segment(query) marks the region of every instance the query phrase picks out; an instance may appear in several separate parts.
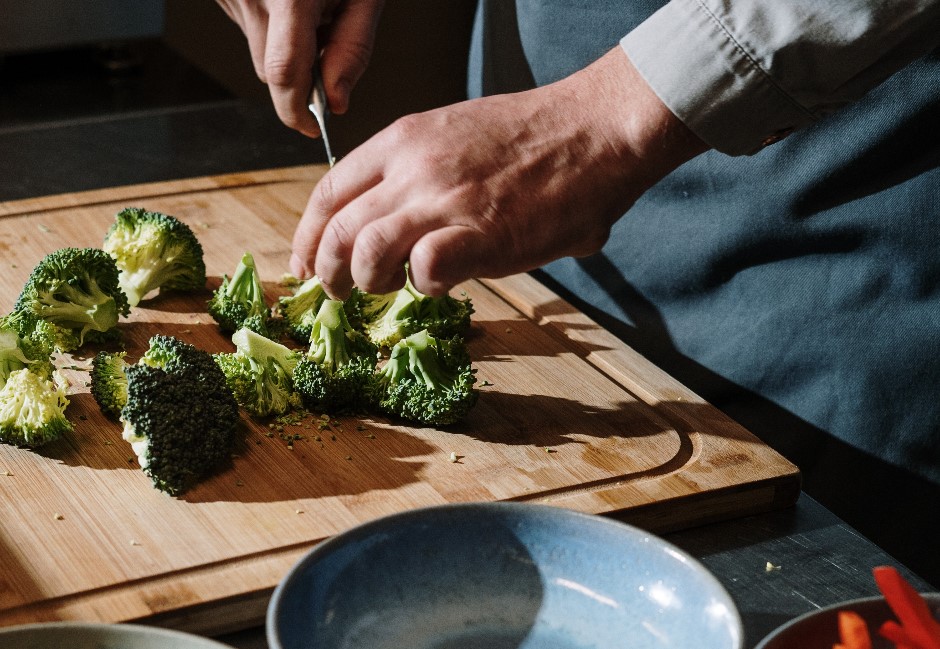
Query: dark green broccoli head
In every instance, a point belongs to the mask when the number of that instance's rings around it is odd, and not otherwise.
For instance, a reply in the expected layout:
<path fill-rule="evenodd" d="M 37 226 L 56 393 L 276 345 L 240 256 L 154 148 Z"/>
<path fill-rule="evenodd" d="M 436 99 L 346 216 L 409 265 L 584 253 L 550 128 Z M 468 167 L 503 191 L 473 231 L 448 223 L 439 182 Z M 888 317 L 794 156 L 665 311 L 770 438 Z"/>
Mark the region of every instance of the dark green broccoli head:
<path fill-rule="evenodd" d="M 189 226 L 172 216 L 139 208 L 126 208 L 118 213 L 114 221 L 105 235 L 103 247 L 115 260 L 120 271 L 120 282 L 131 306 L 135 306 L 150 292 L 158 289 L 163 290 L 191 291 L 204 289 L 206 282 L 206 272 L 202 246 Z"/>
<path fill-rule="evenodd" d="M 38 336 L 60 351 L 72 351 L 86 342 L 105 342 L 113 340 L 120 335 L 116 327 L 119 317 L 130 313 L 127 298 L 119 283 L 119 272 L 113 258 L 103 250 L 92 248 L 62 248 L 47 255 L 35 266 L 21 291 L 7 322 L 23 337 L 37 339 L 35 335 L 41 319 L 53 325 Z"/>
<path fill-rule="evenodd" d="M 126 369 L 128 365 L 125 351 L 111 352 L 102 350 L 97 353 L 93 359 L 90 374 L 90 392 L 104 414 L 118 418 L 127 400 L 127 386 Z"/>
<path fill-rule="evenodd" d="M 312 326 L 309 350 L 293 371 L 294 386 L 308 409 L 338 413 L 361 410 L 367 403 L 368 388 L 372 380 L 377 360 L 378 349 L 366 336 L 352 328 L 347 319 L 343 302 L 329 299 L 324 301 Z"/>
<path fill-rule="evenodd" d="M 281 296 L 278 300 L 277 306 L 279 314 L 283 317 L 288 335 L 299 343 L 305 344 L 309 342 L 312 325 L 322 303 L 329 297 L 322 286 L 319 278 L 315 276 L 304 281 L 296 287 L 291 295 Z"/>
<path fill-rule="evenodd" d="M 238 404 L 254 415 L 262 416 L 283 414 L 300 403 L 300 399 L 294 388 L 292 376 L 295 367 L 303 356 L 302 352 L 287 347 L 246 328 L 241 328 L 231 337 L 237 351 L 230 353 L 216 353 L 214 358 Z"/>
<path fill-rule="evenodd" d="M 388 361 L 376 374 L 372 397 L 378 408 L 387 414 L 401 417 L 408 420 L 431 425 L 445 425 L 454 423 L 464 418 L 477 401 L 478 393 L 474 386 L 476 380 L 468 350 L 461 337 L 438 339 L 423 330 L 403 339 L 392 348 Z"/>
<path fill-rule="evenodd" d="M 219 325 L 222 331 L 230 334 L 245 326 L 268 338 L 267 322 L 270 316 L 270 310 L 266 302 L 263 287 L 251 252 L 245 252 L 231 277 L 223 276 L 221 284 L 214 292 L 207 304 L 207 311 Z"/>
<path fill-rule="evenodd" d="M 127 400 L 120 417 L 124 422 L 124 439 L 131 443 L 144 471 L 151 479 L 156 488 L 177 496 L 230 458 L 235 444 L 238 419 L 238 406 L 211 354 L 170 336 L 154 336 L 148 349 L 141 361 L 126 368 Z"/>
<path fill-rule="evenodd" d="M 52 377 L 25 367 L 11 372 L 0 392 L 0 442 L 27 447 L 37 447 L 57 439 L 63 434 L 73 429 L 72 425 L 66 417 L 65 410 L 69 403 L 64 384 L 57 382 Z"/>

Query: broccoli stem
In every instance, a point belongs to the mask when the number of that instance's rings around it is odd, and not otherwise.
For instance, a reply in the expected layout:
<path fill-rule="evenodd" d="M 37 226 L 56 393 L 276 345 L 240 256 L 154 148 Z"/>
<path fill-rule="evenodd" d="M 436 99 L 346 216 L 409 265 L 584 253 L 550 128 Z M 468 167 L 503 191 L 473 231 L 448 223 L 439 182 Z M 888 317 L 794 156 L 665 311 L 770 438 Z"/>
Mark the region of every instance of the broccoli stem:
<path fill-rule="evenodd" d="M 346 333 L 351 330 L 346 317 L 342 301 L 327 299 L 321 306 L 313 325 L 311 336 L 311 342 L 307 357 L 323 367 L 335 370 L 349 363 L 350 359 L 346 343 Z"/>
<path fill-rule="evenodd" d="M 405 338 L 405 344 L 398 345 L 393 349 L 383 374 L 393 382 L 397 382 L 404 376 L 412 375 L 416 379 L 420 380 L 428 389 L 436 390 L 449 383 L 453 378 L 444 368 L 439 358 L 437 347 L 432 344 L 432 338 L 426 329 Z"/>
<path fill-rule="evenodd" d="M 88 329 L 105 332 L 116 326 L 119 317 L 117 305 L 114 298 L 103 292 L 94 280 L 88 279 L 87 292 L 65 282 L 61 282 L 53 292 L 40 297 L 40 316 L 68 328 L 82 328 L 83 335 Z"/>
<path fill-rule="evenodd" d="M 251 307 L 250 315 L 256 315 L 267 312 L 264 294 L 264 290 L 257 273 L 253 257 L 250 253 L 246 252 L 243 256 L 232 275 L 225 292 L 228 297 L 239 299 L 248 303 Z"/>

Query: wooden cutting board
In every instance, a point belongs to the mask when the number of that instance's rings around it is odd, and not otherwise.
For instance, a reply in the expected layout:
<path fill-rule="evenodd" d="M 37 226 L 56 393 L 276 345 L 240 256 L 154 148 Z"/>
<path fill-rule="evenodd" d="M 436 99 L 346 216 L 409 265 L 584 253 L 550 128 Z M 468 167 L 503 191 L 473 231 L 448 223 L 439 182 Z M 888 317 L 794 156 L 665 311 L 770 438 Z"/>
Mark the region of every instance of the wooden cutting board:
<path fill-rule="evenodd" d="M 52 620 L 144 621 L 201 633 L 219 633 L 261 622 L 270 592 L 291 565 L 316 542 L 370 519 L 411 508 L 466 501 L 525 501 L 614 516 L 658 532 L 790 505 L 800 492 L 798 470 L 748 432 L 525 274 L 496 281 L 470 281 L 456 290 L 469 294 L 476 308 L 469 342 L 481 387 L 479 403 L 464 423 L 446 430 L 397 426 L 378 418 L 340 418 L 322 431 L 314 418 L 281 431 L 243 416 L 244 443 L 229 467 L 176 500 L 154 489 L 136 464 L 118 423 L 102 416 L 87 388 L 90 353 L 59 359 L 72 383 L 68 413 L 75 431 L 36 451 L 0 445 L 0 625 Z M 203 244 L 209 280 L 202 294 L 157 296 L 144 301 L 121 325 L 130 360 L 136 360 L 154 333 L 171 334 L 211 352 L 234 349 L 204 309 L 223 272 L 230 274 L 246 249 L 253 253 L 271 302 L 286 291 L 279 282 L 286 269 L 291 235 L 311 189 L 325 169 L 311 166 L 109 189 L 0 204 L 0 246 L 7 271 L 0 275 L 0 309 L 8 313 L 33 266 L 47 253 L 64 246 L 99 246 L 117 211 L 130 205 L 173 214 L 190 225 Z"/>

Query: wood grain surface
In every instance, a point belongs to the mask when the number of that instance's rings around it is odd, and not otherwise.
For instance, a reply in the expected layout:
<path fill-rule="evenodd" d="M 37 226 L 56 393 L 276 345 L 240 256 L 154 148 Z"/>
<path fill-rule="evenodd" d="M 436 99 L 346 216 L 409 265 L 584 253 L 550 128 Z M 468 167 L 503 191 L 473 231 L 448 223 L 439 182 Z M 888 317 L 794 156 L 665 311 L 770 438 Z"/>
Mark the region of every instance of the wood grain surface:
<path fill-rule="evenodd" d="M 482 392 L 477 406 L 463 423 L 446 429 L 404 427 L 380 418 L 339 417 L 323 430 L 315 416 L 279 432 L 266 421 L 242 415 L 243 441 L 229 466 L 177 499 L 154 489 L 121 438 L 121 424 L 103 416 L 87 390 L 92 349 L 57 359 L 72 382 L 68 414 L 76 429 L 62 439 L 36 450 L 0 445 L 0 626 L 46 620 L 145 621 L 196 632 L 219 633 L 260 623 L 270 592 L 290 566 L 317 542 L 370 519 L 407 509 L 456 502 L 509 500 L 541 503 L 612 516 L 659 532 L 791 505 L 800 491 L 798 470 L 759 440 L 526 274 L 499 280 L 470 281 L 454 290 L 470 295 L 476 310 L 468 341 Z M 0 249 L 9 271 L 0 275 L 0 309 L 8 312 L 33 266 L 47 253 L 64 246 L 99 246 L 117 211 L 130 205 L 170 213 L 189 224 L 202 242 L 209 278 L 203 293 L 150 295 L 120 325 L 129 360 L 137 359 L 154 333 L 171 334 L 212 352 L 234 349 L 205 310 L 206 300 L 247 249 L 253 253 L 270 301 L 288 291 L 279 282 L 286 269 L 291 235 L 312 187 L 325 169 L 312 166 L 126 187 L 0 204 Z"/>

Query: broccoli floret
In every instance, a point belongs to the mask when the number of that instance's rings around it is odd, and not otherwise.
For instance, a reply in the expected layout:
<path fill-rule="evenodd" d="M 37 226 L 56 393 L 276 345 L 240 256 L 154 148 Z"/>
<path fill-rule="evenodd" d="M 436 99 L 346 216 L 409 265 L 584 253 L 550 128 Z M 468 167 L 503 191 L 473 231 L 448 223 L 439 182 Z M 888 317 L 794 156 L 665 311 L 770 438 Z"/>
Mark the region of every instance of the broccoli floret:
<path fill-rule="evenodd" d="M 476 378 L 466 346 L 461 338 L 439 339 L 430 335 L 427 330 L 422 330 L 399 341 L 391 350 L 388 362 L 377 372 L 373 388 L 373 399 L 378 408 L 387 414 L 429 425 L 448 425 L 463 419 L 477 401 L 478 393 L 474 388 Z"/>
<path fill-rule="evenodd" d="M 126 369 L 128 365 L 125 351 L 113 352 L 102 350 L 97 353 L 93 359 L 90 374 L 90 391 L 103 413 L 116 418 L 120 416 L 121 411 L 127 401 L 127 384 Z"/>
<path fill-rule="evenodd" d="M 0 389 L 4 385 L 8 377 L 13 371 L 27 367 L 36 372 L 51 375 L 54 368 L 51 356 L 52 349 L 48 342 L 41 336 L 23 339 L 2 317 L 0 321 Z"/>
<path fill-rule="evenodd" d="M 404 288 L 387 294 L 363 294 L 361 301 L 362 327 L 365 333 L 372 342 L 380 347 L 390 348 L 405 337 L 422 329 L 419 319 L 419 303 L 414 294 Z"/>
<path fill-rule="evenodd" d="M 473 307 L 470 298 L 460 300 L 448 295 L 436 297 L 426 295 L 417 290 L 406 276 L 406 284 L 402 289 L 386 294 L 374 294 L 364 293 L 360 296 L 362 328 L 373 342 L 381 347 L 391 347 L 404 337 L 426 328 L 434 337 L 449 338 L 458 335 L 463 337 L 469 328 Z"/>
<path fill-rule="evenodd" d="M 164 290 L 192 291 L 203 289 L 206 283 L 206 273 L 202 246 L 188 225 L 172 216 L 139 208 L 126 208 L 118 213 L 104 238 L 103 248 L 114 258 L 120 271 L 120 284 L 127 297 L 130 306 L 137 306 L 148 293 L 157 289 Z"/>
<path fill-rule="evenodd" d="M 234 447 L 239 416 L 237 404 L 211 354 L 171 336 L 158 335 L 151 338 L 149 348 L 137 363 L 126 367 L 127 400 L 120 414 L 124 423 L 123 438 L 130 443 L 144 472 L 149 476 L 156 488 L 171 495 L 178 495 L 215 470 L 231 457 Z"/>
<path fill-rule="evenodd" d="M 102 250 L 94 248 L 69 248 L 57 250 L 45 256 L 33 269 L 6 321 L 21 337 L 45 342 L 59 351 L 73 351 L 86 342 L 106 342 L 116 339 L 120 333 L 116 326 L 120 317 L 130 313 L 127 298 L 119 284 L 119 271 L 113 258 Z M 41 327 L 42 320 L 53 326 Z"/>
<path fill-rule="evenodd" d="M 277 305 L 279 314 L 283 317 L 288 335 L 299 343 L 305 344 L 309 342 L 313 322 L 324 300 L 329 298 L 317 276 L 313 276 L 297 286 L 291 294 L 279 297 Z"/>
<path fill-rule="evenodd" d="M 56 376 L 44 371 L 34 371 L 27 366 L 10 373 L 0 392 L 0 442 L 27 447 L 37 447 L 57 439 L 64 433 L 73 430 L 72 425 L 66 417 L 65 411 L 69 401 L 66 395 L 65 382 L 55 380 Z"/>
<path fill-rule="evenodd" d="M 471 315 L 475 311 L 470 298 L 458 299 L 446 294 L 438 297 L 425 295 L 417 290 L 408 278 L 405 289 L 414 296 L 417 303 L 417 314 L 415 318 L 422 328 L 426 328 L 431 335 L 440 338 L 450 338 L 456 335 L 461 337 L 465 336 L 470 326 Z"/>
<path fill-rule="evenodd" d="M 377 361 L 378 349 L 363 333 L 354 330 L 347 320 L 343 302 L 327 299 L 323 303 L 313 323 L 309 349 L 293 371 L 294 386 L 308 409 L 335 413 L 360 411 L 366 404 L 369 386 L 372 380 Z"/>
<path fill-rule="evenodd" d="M 272 337 L 269 326 L 270 310 L 265 300 L 264 290 L 252 254 L 245 252 L 235 269 L 231 277 L 224 275 L 221 284 L 214 292 L 207 304 L 207 311 L 217 322 L 224 333 L 231 334 L 241 328 L 246 327 L 266 337 Z"/>
<path fill-rule="evenodd" d="M 236 347 L 236 352 L 214 354 L 214 358 L 237 402 L 247 411 L 257 416 L 282 415 L 292 408 L 300 405 L 300 398 L 294 388 L 292 376 L 295 367 L 303 355 L 302 351 L 295 350 L 243 327 L 233 334 L 232 340 Z"/>

